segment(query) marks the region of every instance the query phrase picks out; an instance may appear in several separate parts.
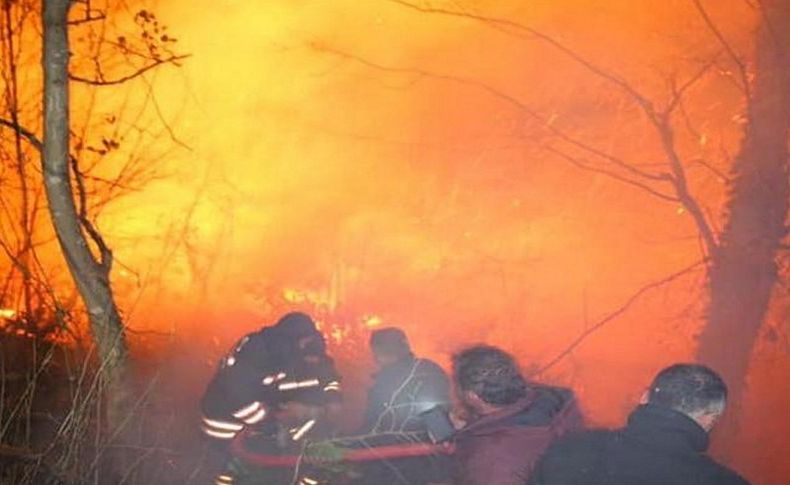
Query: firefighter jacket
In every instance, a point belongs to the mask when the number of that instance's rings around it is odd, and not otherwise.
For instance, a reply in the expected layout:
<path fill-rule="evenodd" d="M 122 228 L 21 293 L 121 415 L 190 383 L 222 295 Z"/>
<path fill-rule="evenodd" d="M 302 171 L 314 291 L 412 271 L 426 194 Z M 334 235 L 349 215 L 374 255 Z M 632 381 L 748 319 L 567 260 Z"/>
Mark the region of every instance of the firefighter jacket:
<path fill-rule="evenodd" d="M 275 420 L 274 415 L 279 407 L 288 402 L 296 402 L 317 406 L 321 406 L 340 399 L 340 379 L 330 358 L 323 354 L 316 363 L 307 363 L 299 352 L 282 352 L 289 343 L 276 338 L 269 328 L 243 337 L 221 361 L 217 371 L 207 387 L 201 403 L 203 432 L 210 437 L 222 440 L 231 440 L 247 427 L 260 427 Z M 315 419 L 310 419 L 290 431 L 294 442 L 302 439 L 316 424 Z"/>

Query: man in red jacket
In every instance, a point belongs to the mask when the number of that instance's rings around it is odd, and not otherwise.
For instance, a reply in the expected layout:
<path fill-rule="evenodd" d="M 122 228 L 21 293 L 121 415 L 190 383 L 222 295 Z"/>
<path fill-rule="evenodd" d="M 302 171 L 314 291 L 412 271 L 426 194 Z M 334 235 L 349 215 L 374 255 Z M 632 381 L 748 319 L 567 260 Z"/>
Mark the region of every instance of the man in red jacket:
<path fill-rule="evenodd" d="M 513 357 L 499 348 L 481 345 L 465 349 L 453 357 L 453 370 L 458 396 L 466 411 L 465 424 L 455 436 L 455 485 L 521 485 L 525 482 L 538 458 L 557 437 L 581 426 L 581 418 L 573 392 L 568 389 L 545 386 L 529 382 L 523 377 Z"/>

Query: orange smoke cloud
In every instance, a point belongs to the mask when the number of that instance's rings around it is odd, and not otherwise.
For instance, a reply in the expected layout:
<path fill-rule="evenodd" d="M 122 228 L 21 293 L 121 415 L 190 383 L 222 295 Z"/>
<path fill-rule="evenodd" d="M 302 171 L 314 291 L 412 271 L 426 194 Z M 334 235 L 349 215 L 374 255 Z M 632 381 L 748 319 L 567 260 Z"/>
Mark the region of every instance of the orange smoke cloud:
<path fill-rule="evenodd" d="M 159 155 L 163 172 L 174 174 L 106 208 L 100 220 L 125 268 L 115 272 L 115 285 L 124 299 L 132 327 L 165 330 L 215 341 L 220 347 L 293 306 L 312 310 L 335 340 L 359 347 L 347 351 L 363 353 L 365 329 L 383 324 L 404 326 L 420 351 L 446 362 L 448 354 L 465 344 L 485 340 L 516 352 L 526 367 L 541 367 L 645 285 L 690 265 L 701 257 L 695 226 L 681 207 L 600 173 L 584 170 L 555 154 L 556 140 L 546 126 L 557 128 L 647 170 L 662 166 L 663 157 L 657 136 L 631 100 L 605 80 L 535 36 L 513 35 L 512 28 L 492 28 L 472 19 L 422 13 L 393 2 L 249 1 L 162 1 L 156 10 L 191 57 L 181 68 L 163 68 L 152 77 L 162 116 L 171 122 L 178 141 L 188 145 Z M 513 20 L 550 34 L 603 68 L 624 77 L 649 98 L 665 103 L 670 83 L 687 79 L 720 50 L 688 2 L 647 3 L 489 0 L 471 5 L 468 12 Z M 668 362 L 691 358 L 705 303 L 705 279 L 700 269 L 640 297 L 633 306 L 596 332 L 544 377 L 577 387 L 592 420 L 604 424 L 618 424 L 654 371 Z M 685 120 L 678 120 L 677 140 L 687 160 L 691 188 L 717 222 L 726 196 L 723 179 L 740 140 L 742 103 L 726 72 L 716 64 L 689 93 Z M 749 54 L 754 14 L 745 6 L 710 6 L 713 16 L 741 53 Z M 742 465 L 766 477 L 779 476 L 782 466 L 745 457 Z M 765 400 L 751 411 L 754 417 L 762 406 L 788 404 L 786 396 L 757 392 Z M 777 441 L 753 416 L 756 437 Z M 526 113 L 525 107 L 540 114 L 542 122 Z M 787 369 L 787 355 L 778 360 Z"/>

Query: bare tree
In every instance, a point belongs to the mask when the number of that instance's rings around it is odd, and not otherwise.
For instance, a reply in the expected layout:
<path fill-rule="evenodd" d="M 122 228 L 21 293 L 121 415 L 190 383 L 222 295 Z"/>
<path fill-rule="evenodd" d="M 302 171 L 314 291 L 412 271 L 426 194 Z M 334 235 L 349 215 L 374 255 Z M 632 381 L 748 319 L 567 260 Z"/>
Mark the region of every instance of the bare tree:
<path fill-rule="evenodd" d="M 779 0 L 758 1 L 762 20 L 757 36 L 754 81 L 750 82 L 741 63 L 742 83 L 746 88 L 748 123 L 740 151 L 733 164 L 726 223 L 720 235 L 709 273 L 710 305 L 706 324 L 700 337 L 697 354 L 700 360 L 712 364 L 728 379 L 733 403 L 739 404 L 744 392 L 751 354 L 766 314 L 777 279 L 777 259 L 779 250 L 788 232 L 786 224 L 790 191 L 788 176 L 788 131 L 790 127 L 790 3 Z"/>
<path fill-rule="evenodd" d="M 122 412 L 119 407 L 124 399 L 124 390 L 128 387 L 121 377 L 127 366 L 127 349 L 122 320 L 110 286 L 109 276 L 113 255 L 96 230 L 82 221 L 75 202 L 70 168 L 69 117 L 69 60 L 68 15 L 71 0 L 48 0 L 43 3 L 43 20 L 44 124 L 42 167 L 49 208 L 59 243 L 70 271 L 87 308 L 93 333 L 109 387 L 111 421 Z M 88 238 L 83 230 L 88 233 L 100 250 L 100 257 L 96 258 L 90 250 Z"/>

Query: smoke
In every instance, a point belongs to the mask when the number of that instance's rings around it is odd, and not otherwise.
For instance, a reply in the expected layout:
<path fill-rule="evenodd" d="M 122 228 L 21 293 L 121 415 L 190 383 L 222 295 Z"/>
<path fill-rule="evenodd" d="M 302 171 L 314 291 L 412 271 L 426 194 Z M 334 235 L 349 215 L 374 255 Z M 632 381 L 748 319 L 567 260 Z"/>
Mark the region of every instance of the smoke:
<path fill-rule="evenodd" d="M 662 200 L 640 188 L 583 168 L 591 154 L 570 150 L 576 160 L 562 158 L 555 128 L 645 170 L 667 170 L 658 139 L 631 98 L 589 69 L 533 36 L 463 18 L 420 13 L 391 2 L 327 1 L 162 1 L 155 10 L 191 57 L 179 68 L 160 69 L 153 79 L 162 113 L 177 137 L 160 163 L 170 176 L 107 208 L 101 219 L 120 261 L 133 270 L 114 275 L 134 328 L 167 331 L 209 347 L 206 363 L 240 335 L 269 322 L 291 307 L 314 312 L 345 355 L 364 355 L 365 328 L 382 323 L 405 327 L 419 353 L 444 361 L 461 346 L 484 341 L 507 348 L 532 370 L 552 360 L 580 335 L 605 322 L 544 377 L 577 388 L 594 423 L 618 424 L 658 367 L 691 357 L 705 302 L 705 277 L 698 269 L 652 289 L 625 305 L 637 291 L 701 259 L 697 230 L 679 204 Z M 512 19 L 552 35 L 604 69 L 630 80 L 646 97 L 666 102 L 667 86 L 690 77 L 719 50 L 686 1 L 644 5 L 618 1 L 594 8 L 587 2 L 490 2 L 471 3 L 466 11 Z M 703 161 L 724 173 L 740 139 L 740 96 L 725 73 L 715 65 L 690 93 L 685 120 L 678 120 L 678 143 L 689 161 Z M 724 182 L 699 163 L 689 164 L 690 185 L 716 222 L 726 195 Z M 751 13 L 713 11 L 738 49 L 749 53 Z"/>
<path fill-rule="evenodd" d="M 157 96 L 180 141 L 190 146 L 164 162 L 177 176 L 147 188 L 141 196 L 117 205 L 105 217 L 107 230 L 130 237 L 117 236 L 119 253 L 138 260 L 146 251 L 139 235 L 150 238 L 146 263 L 160 269 L 161 286 L 209 312 L 231 312 L 248 319 L 267 318 L 289 288 L 332 309 L 351 306 L 354 314 L 387 314 L 388 321 L 418 328 L 462 324 L 472 338 L 508 337 L 517 321 L 520 335 L 532 333 L 531 352 L 542 353 L 552 346 L 534 343 L 583 319 L 585 304 L 591 319 L 621 301 L 633 288 L 686 263 L 698 253 L 692 224 L 670 204 L 654 203 L 649 195 L 571 166 L 545 149 L 553 143 L 536 120 L 474 83 L 484 84 L 532 105 L 549 121 L 563 123 L 614 152 L 630 154 L 652 142 L 637 114 L 572 62 L 531 41 L 522 41 L 470 21 L 431 17 L 393 4 L 302 2 L 255 4 L 231 2 L 184 6 L 171 1 L 157 10 L 191 58 L 179 69 L 166 69 L 156 75 Z M 523 11 L 492 2 L 493 12 L 556 26 L 550 14 L 564 12 L 555 6 Z M 590 128 L 588 123 L 613 116 L 636 136 L 634 143 L 606 130 Z M 605 292 L 595 282 L 603 277 L 609 282 Z"/>

